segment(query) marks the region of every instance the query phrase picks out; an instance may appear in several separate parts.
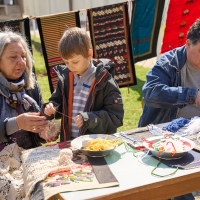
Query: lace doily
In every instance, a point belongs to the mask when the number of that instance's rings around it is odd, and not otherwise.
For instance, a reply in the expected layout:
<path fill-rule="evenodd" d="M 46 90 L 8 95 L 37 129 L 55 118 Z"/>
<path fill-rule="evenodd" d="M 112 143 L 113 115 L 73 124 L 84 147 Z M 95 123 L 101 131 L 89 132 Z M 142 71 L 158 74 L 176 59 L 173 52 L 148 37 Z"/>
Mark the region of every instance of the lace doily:
<path fill-rule="evenodd" d="M 22 173 L 23 171 L 21 166 L 21 162 L 22 162 L 20 157 L 21 155 L 22 148 L 18 147 L 17 143 L 13 143 L 13 144 L 5 146 L 5 147 L 0 153 L 0 199 L 3 200 L 19 200 L 24 198 L 25 196 L 24 186 L 23 182 Z"/>

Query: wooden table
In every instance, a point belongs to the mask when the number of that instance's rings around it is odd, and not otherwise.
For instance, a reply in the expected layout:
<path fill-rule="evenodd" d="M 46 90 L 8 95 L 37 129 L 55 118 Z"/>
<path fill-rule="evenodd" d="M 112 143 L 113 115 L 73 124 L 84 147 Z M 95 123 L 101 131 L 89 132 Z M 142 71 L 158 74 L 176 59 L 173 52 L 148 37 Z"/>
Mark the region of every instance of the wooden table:
<path fill-rule="evenodd" d="M 50 199 L 53 200 L 56 198 L 62 200 L 80 200 L 84 199 L 115 200 L 156 200 L 165 200 L 177 196 L 199 190 L 200 188 L 200 168 L 196 168 L 187 170 L 178 170 L 175 175 L 161 178 L 155 177 L 151 175 L 151 172 L 158 162 L 159 161 L 151 157 L 149 161 L 147 158 L 148 164 L 149 165 L 145 165 L 139 162 L 137 158 L 131 153 L 126 151 L 125 147 L 122 145 L 116 149 L 113 153 L 105 157 L 107 163 L 115 176 L 118 180 L 120 184 L 119 186 L 107 188 L 94 189 L 82 191 L 59 193 Z M 162 163 L 156 173 L 167 174 L 170 172 L 174 171 L 174 169 L 170 168 L 163 164 Z"/>

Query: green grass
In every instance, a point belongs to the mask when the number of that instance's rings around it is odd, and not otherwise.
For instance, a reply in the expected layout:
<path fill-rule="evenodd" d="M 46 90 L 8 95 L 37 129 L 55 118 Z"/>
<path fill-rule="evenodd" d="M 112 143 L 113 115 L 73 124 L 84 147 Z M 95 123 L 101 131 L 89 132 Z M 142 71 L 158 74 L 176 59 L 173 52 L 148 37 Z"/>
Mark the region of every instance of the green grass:
<path fill-rule="evenodd" d="M 43 54 L 41 46 L 40 38 L 38 38 L 32 37 L 32 43 L 33 55 L 35 63 L 34 65 L 35 69 L 37 75 L 46 75 L 46 70 L 45 63 L 43 58 Z"/>
<path fill-rule="evenodd" d="M 129 130 L 137 127 L 140 116 L 142 112 L 142 106 L 141 101 L 143 96 L 142 91 L 142 86 L 144 85 L 146 78 L 146 73 L 151 69 L 142 67 L 136 65 L 135 67 L 137 79 L 137 85 L 131 86 L 128 90 L 127 86 L 126 88 L 121 88 L 120 91 L 121 91 L 124 105 L 124 111 L 125 111 L 123 124 L 125 124 L 123 126 L 118 129 L 120 130 Z"/>
<path fill-rule="evenodd" d="M 136 73 L 137 79 L 137 85 L 123 88 L 120 88 L 122 95 L 124 105 L 124 109 L 125 113 L 124 115 L 123 126 L 118 129 L 119 130 L 129 130 L 137 127 L 140 116 L 142 112 L 142 109 L 141 100 L 143 96 L 142 93 L 142 87 L 146 79 L 146 74 L 150 69 L 139 66 L 135 66 Z M 39 83 L 41 88 L 44 101 L 47 102 L 49 97 L 50 97 L 50 92 L 48 79 L 46 75 L 46 70 L 43 57 L 39 38 L 32 38 L 33 54 L 35 62 L 35 68 L 37 79 Z"/>

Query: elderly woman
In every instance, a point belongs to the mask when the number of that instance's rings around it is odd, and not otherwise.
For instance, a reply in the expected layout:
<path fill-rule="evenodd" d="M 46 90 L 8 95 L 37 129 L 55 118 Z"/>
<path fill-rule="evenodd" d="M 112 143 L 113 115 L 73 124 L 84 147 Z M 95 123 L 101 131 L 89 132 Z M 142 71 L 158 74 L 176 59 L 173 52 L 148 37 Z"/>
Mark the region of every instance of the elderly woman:
<path fill-rule="evenodd" d="M 22 147 L 25 149 L 27 149 L 35 147 L 40 146 L 40 142 L 50 141 L 52 140 L 46 138 L 44 129 L 47 127 L 48 122 L 44 116 L 40 116 L 40 108 L 43 103 L 41 94 L 40 89 L 38 84 L 35 80 L 34 76 L 32 72 L 33 66 L 33 58 L 26 41 L 20 34 L 13 32 L 9 30 L 4 31 L 0 32 L 0 151 L 9 144 L 17 142 L 18 146 Z"/>

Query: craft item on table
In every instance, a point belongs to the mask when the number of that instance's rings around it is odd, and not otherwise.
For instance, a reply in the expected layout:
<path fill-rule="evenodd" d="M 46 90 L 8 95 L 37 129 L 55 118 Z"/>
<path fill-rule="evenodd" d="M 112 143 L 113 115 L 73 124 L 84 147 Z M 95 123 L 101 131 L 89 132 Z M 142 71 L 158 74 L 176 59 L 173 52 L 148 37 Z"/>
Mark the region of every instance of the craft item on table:
<path fill-rule="evenodd" d="M 149 130 L 148 126 L 144 126 L 146 127 L 139 127 L 129 131 L 126 131 L 126 135 L 131 135 L 136 133 L 140 133 L 149 131 Z"/>
<path fill-rule="evenodd" d="M 173 134 L 163 130 L 155 125 L 151 124 L 150 124 L 147 126 L 149 131 L 154 135 L 163 136 L 161 135 L 167 134 L 171 134 L 169 135 Z"/>
<path fill-rule="evenodd" d="M 137 149 L 139 149 L 143 148 L 142 141 L 140 140 L 135 139 L 132 137 L 128 136 L 123 132 L 119 132 L 120 136 L 122 136 L 124 141 L 128 143 L 127 144 Z"/>
<path fill-rule="evenodd" d="M 45 180 L 46 177 L 47 179 L 48 174 L 51 173 L 58 172 L 64 170 L 70 170 L 70 165 L 72 162 L 72 153 L 71 149 L 67 149 L 67 148 L 61 150 L 58 145 L 56 145 L 52 147 L 44 147 L 44 146 L 32 149 L 22 151 L 22 157 L 21 155 L 22 161 L 23 173 L 24 185 L 26 197 L 28 197 L 29 198 L 36 184 L 41 181 Z"/>
<path fill-rule="evenodd" d="M 136 84 L 136 77 L 130 40 L 130 31 L 128 13 L 128 7 L 127 2 L 123 2 L 125 3 L 121 3 L 110 5 L 89 9 L 87 10 L 89 25 L 89 29 L 92 42 L 93 46 L 93 50 L 94 58 L 106 58 L 110 59 L 114 61 L 116 65 L 115 70 L 115 75 L 114 77 L 120 88 L 121 87 L 128 86 Z"/>
<path fill-rule="evenodd" d="M 173 154 L 172 156 L 178 152 L 180 152 L 187 151 L 188 149 L 188 145 L 184 145 L 186 144 L 178 138 L 174 138 L 172 139 L 171 137 L 167 138 L 164 137 L 164 138 L 157 142 L 152 145 L 152 148 L 157 151 L 161 151 L 170 153 L 174 153 Z"/>
<path fill-rule="evenodd" d="M 165 134 L 164 136 L 160 136 L 148 138 L 149 139 L 143 138 L 144 143 L 143 144 L 146 148 L 150 150 L 152 154 L 158 157 L 158 158 L 170 160 L 168 159 L 177 159 L 182 157 L 189 151 L 194 148 L 195 144 L 194 142 L 186 138 L 178 136 L 179 135 L 172 136 Z"/>
<path fill-rule="evenodd" d="M 190 119 L 188 119 L 180 117 L 180 118 L 175 119 L 171 121 L 168 125 L 163 127 L 162 129 L 165 130 L 175 133 L 176 132 L 182 127 L 183 127 L 190 122 Z"/>
<path fill-rule="evenodd" d="M 1 200 L 14 199 L 21 199 L 26 196 L 25 195 L 24 184 L 22 175 L 23 173 L 23 169 L 21 166 L 21 151 L 24 150 L 15 143 L 12 144 L 8 145 L 1 151 L 0 152 L 0 198 Z"/>
<path fill-rule="evenodd" d="M 52 119 L 54 120 L 49 121 L 46 133 L 46 137 L 48 137 L 46 138 L 54 136 L 55 137 L 59 135 L 61 126 L 61 121 L 59 120 Z"/>
<path fill-rule="evenodd" d="M 146 137 L 151 137 L 152 135 L 150 131 L 149 132 L 147 127 L 139 127 L 141 128 L 131 129 L 133 130 L 121 131 L 114 134 L 113 135 L 119 138 L 129 145 L 130 146 L 134 148 L 141 149 L 145 148 L 143 147 L 141 138 L 145 136 Z"/>
<path fill-rule="evenodd" d="M 69 141 L 52 145 L 47 147 L 43 146 L 27 150 L 20 148 L 16 143 L 6 146 L 0 153 L 0 199 L 4 200 L 9 199 L 38 199 L 38 190 L 39 192 L 40 198 L 46 200 L 58 193 L 68 191 L 82 190 L 86 189 L 107 187 L 120 185 L 119 183 L 106 164 L 105 158 L 98 158 L 98 162 L 92 159 L 90 164 L 88 161 L 87 157 L 74 152 L 72 158 L 72 151 L 65 148 L 70 146 Z M 36 190 L 32 189 L 36 188 Z"/>
<path fill-rule="evenodd" d="M 187 125 L 186 127 L 185 125 L 185 130 L 183 131 L 182 136 L 186 136 L 195 134 L 199 132 L 200 132 L 200 117 L 196 116 L 194 117 L 193 117 Z"/>
<path fill-rule="evenodd" d="M 191 150 L 185 154 L 185 156 L 179 159 L 169 160 L 161 160 L 161 162 L 170 167 L 176 168 L 178 167 L 180 169 L 189 169 L 193 168 L 200 167 L 200 153 L 199 151 Z M 154 158 L 158 159 L 157 157 Z"/>
<path fill-rule="evenodd" d="M 162 45 L 161 53 L 163 53 L 173 49 L 180 46 L 184 45 L 186 40 L 187 32 L 190 27 L 195 21 L 195 20 L 199 18 L 199 13 L 200 1 L 190 0 L 180 1 L 182 2 L 175 0 L 170 0 L 167 16 L 166 22 L 166 26 L 164 31 L 164 35 Z M 176 17 L 174 17 L 174 13 L 176 13 Z"/>
<path fill-rule="evenodd" d="M 200 133 L 198 133 L 197 138 L 198 143 L 200 144 Z"/>
<path fill-rule="evenodd" d="M 57 14 L 46 16 L 36 18 L 36 19 L 41 40 L 41 44 L 46 68 L 51 92 L 53 92 L 56 87 L 58 80 L 57 74 L 55 72 L 53 68 L 57 65 L 65 65 L 65 64 L 59 54 L 57 48 L 52 48 L 58 46 L 58 43 L 63 34 L 63 32 L 67 29 L 65 28 L 77 27 L 81 27 L 80 22 L 79 11 L 75 11 L 77 12 L 72 12 Z"/>
<path fill-rule="evenodd" d="M 200 151 L 200 141 L 196 140 L 199 139 L 198 136 L 200 134 L 196 133 L 198 134 L 188 135 L 190 136 L 184 136 L 187 138 L 191 140 L 195 143 L 195 145 L 194 149 L 198 151 Z"/>
<path fill-rule="evenodd" d="M 101 188 L 106 187 L 115 186 L 119 185 L 119 183 L 111 171 L 104 158 L 103 157 L 99 158 L 89 158 L 79 152 L 75 151 L 73 153 L 73 157 L 71 163 L 68 159 L 70 169 L 65 169 L 56 171 L 48 174 L 47 178 L 44 181 L 37 184 L 36 187 L 40 189 L 41 193 L 43 193 L 43 199 L 46 200 L 58 193 L 65 192 L 81 190 L 85 190 L 95 188 Z M 37 190 L 31 194 L 31 199 L 37 199 Z"/>
<path fill-rule="evenodd" d="M 137 62 L 157 56 L 157 52 L 156 51 L 157 47 L 158 37 L 160 29 L 165 1 L 166 0 L 150 0 L 152 1 L 146 0 L 134 0 L 133 3 L 132 16 L 131 25 L 130 30 L 131 28 L 131 40 L 133 52 L 134 61 Z"/>

